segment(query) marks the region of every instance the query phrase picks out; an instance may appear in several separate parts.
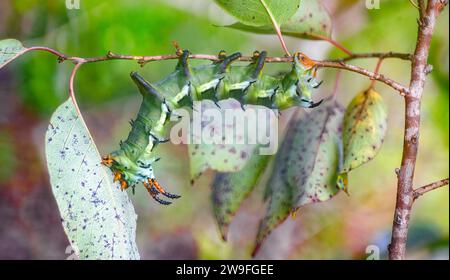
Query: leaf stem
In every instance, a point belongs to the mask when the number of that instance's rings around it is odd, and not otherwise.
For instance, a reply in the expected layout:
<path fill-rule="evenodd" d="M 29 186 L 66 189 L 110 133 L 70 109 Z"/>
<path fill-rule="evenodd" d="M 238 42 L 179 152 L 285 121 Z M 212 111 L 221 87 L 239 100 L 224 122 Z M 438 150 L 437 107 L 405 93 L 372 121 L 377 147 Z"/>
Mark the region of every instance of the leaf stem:
<path fill-rule="evenodd" d="M 82 117 L 82 115 L 77 102 L 74 89 L 74 81 L 76 74 L 78 70 L 84 62 L 79 62 L 81 63 L 75 63 L 75 65 L 71 73 L 69 80 L 69 95 L 72 100 L 73 103 L 78 115 L 81 117 Z"/>
<path fill-rule="evenodd" d="M 305 33 L 309 36 L 312 37 L 329 42 L 331 44 L 348 55 L 352 57 L 353 53 L 338 42 L 328 37 L 321 35 L 313 33 Z"/>
<path fill-rule="evenodd" d="M 341 70 L 338 69 L 336 73 L 335 81 L 333 89 L 331 98 L 333 99 L 331 100 L 335 100 L 336 98 L 339 87 L 341 75 Z"/>
<path fill-rule="evenodd" d="M 383 57 L 380 57 L 377 62 L 376 67 L 374 71 L 374 74 L 378 75 L 380 69 L 383 61 Z M 376 81 L 375 79 L 371 79 L 372 81 L 369 87 L 371 90 L 374 86 Z"/>
<path fill-rule="evenodd" d="M 276 32 L 283 49 L 284 49 L 286 56 L 290 57 L 291 55 L 288 50 L 285 42 L 281 32 L 280 26 L 277 22 L 274 16 L 268 6 L 265 2 L 265 0 L 259 0 L 260 2 L 263 6 L 272 22 L 274 28 Z"/>

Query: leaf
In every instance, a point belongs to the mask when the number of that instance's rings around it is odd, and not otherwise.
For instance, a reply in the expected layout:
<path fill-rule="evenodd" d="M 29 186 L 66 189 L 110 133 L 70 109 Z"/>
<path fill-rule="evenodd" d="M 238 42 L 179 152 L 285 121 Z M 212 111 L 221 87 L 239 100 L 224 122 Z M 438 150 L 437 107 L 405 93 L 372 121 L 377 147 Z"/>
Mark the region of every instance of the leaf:
<path fill-rule="evenodd" d="M 190 171 L 192 180 L 197 179 L 206 169 L 212 169 L 221 172 L 236 172 L 241 170 L 250 158 L 254 151 L 259 146 L 250 142 L 246 124 L 242 123 L 237 119 L 231 124 L 223 124 L 227 121 L 225 114 L 229 112 L 242 113 L 244 117 L 248 120 L 252 110 L 243 111 L 239 102 L 233 99 L 219 101 L 220 109 L 212 101 L 206 100 L 201 102 L 201 109 L 194 109 L 194 118 L 197 110 L 197 112 L 201 112 L 201 127 L 197 132 L 193 128 L 191 138 L 194 142 L 188 146 L 188 150 L 190 158 Z M 204 113 L 207 111 L 219 113 L 219 116 L 210 116 Z M 257 110 L 264 110 L 268 113 L 273 112 L 259 106 Z M 268 121 L 276 121 L 275 116 Z M 260 119 L 256 119 L 256 123 L 260 123 Z M 196 124 L 191 123 L 191 127 L 195 127 Z M 264 114 L 258 113 L 258 118 Z M 244 129 L 237 129 L 238 126 Z"/>
<path fill-rule="evenodd" d="M 266 10 L 260 0 L 248 0 L 244 1 L 240 0 L 215 0 L 216 3 L 226 11 L 243 23 L 250 26 L 260 26 L 272 24 L 272 22 Z M 299 7 L 300 0 L 265 0 L 266 5 L 274 17 L 278 24 L 282 24 L 292 17 Z"/>
<path fill-rule="evenodd" d="M 93 140 L 82 118 L 77 115 L 73 102 L 69 99 L 61 105 L 53 114 L 46 135 L 46 155 L 52 190 L 57 202 L 62 219 L 62 223 L 73 250 L 80 259 L 140 259 L 135 242 L 137 216 L 131 202 L 126 193 L 121 191 L 118 185 L 112 182 L 112 175 L 108 168 L 101 165 L 101 159 Z"/>
<path fill-rule="evenodd" d="M 270 200 L 266 214 L 260 224 L 256 240 L 256 244 L 252 254 L 254 256 L 259 250 L 262 243 L 272 230 L 287 218 L 292 209 L 293 193 L 293 187 L 287 183 L 286 176 L 288 168 L 287 164 L 290 150 L 296 129 L 298 120 L 292 119 L 286 129 L 286 134 L 282 144 L 277 154 L 271 176 L 266 186 L 265 199 L 271 198 Z"/>
<path fill-rule="evenodd" d="M 384 140 L 387 127 L 387 112 L 383 101 L 381 95 L 372 89 L 369 89 L 357 95 L 351 102 L 347 108 L 344 119 L 343 141 L 344 149 L 344 161 L 341 173 L 347 173 L 374 158 L 378 152 Z"/>
<path fill-rule="evenodd" d="M 292 17 L 281 25 L 281 30 L 283 34 L 288 36 L 306 39 L 320 39 L 320 37 L 324 37 L 331 38 L 332 24 L 331 17 L 320 2 L 316 0 L 302 0 L 300 6 L 300 7 Z M 233 24 L 226 26 L 232 28 L 244 31 L 262 34 L 276 34 L 276 32 L 271 24 L 268 24 L 260 26 L 253 26 L 238 22 Z"/>
<path fill-rule="evenodd" d="M 344 108 L 335 101 L 327 101 L 323 105 L 300 118 L 296 117 L 291 120 L 286 133 L 285 139 L 275 161 L 274 169 L 267 185 L 265 198 L 270 198 L 267 212 L 260 225 L 256 240 L 256 244 L 253 255 L 257 253 L 262 243 L 272 230 L 284 221 L 290 213 L 295 214 L 298 208 L 307 204 L 325 201 L 333 197 L 340 190 L 336 187 L 338 175 L 342 162 L 342 143 L 341 134 Z"/>
<path fill-rule="evenodd" d="M 331 199 L 339 190 L 336 186 L 338 172 L 342 164 L 343 159 L 342 144 L 342 134 L 341 136 L 344 109 L 341 105 L 334 101 L 329 101 L 302 118 L 297 125 L 297 131 L 294 137 L 292 146 L 288 161 L 288 170 L 287 174 L 288 182 L 294 187 L 293 200 L 293 205 L 295 209 L 307 204 L 325 201 Z"/>
<path fill-rule="evenodd" d="M 217 173 L 212 186 L 212 199 L 213 209 L 223 240 L 227 240 L 228 229 L 232 218 L 238 210 L 242 203 L 251 192 L 264 172 L 271 157 L 268 155 L 260 155 L 255 153 L 240 172 L 228 173 Z"/>
<path fill-rule="evenodd" d="M 3 39 L 5 40 L 0 40 L 0 69 L 7 65 L 7 64 L 27 51 L 27 48 L 24 47 L 21 42 L 15 39 Z"/>

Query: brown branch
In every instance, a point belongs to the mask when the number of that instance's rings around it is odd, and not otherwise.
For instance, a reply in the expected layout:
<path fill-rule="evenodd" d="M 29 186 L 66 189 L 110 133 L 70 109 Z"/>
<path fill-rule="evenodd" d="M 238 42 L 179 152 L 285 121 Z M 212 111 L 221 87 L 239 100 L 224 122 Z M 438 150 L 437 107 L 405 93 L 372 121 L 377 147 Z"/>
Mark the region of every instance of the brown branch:
<path fill-rule="evenodd" d="M 426 9 L 425 0 L 418 0 L 418 7 L 420 18 L 420 19 L 424 18 L 424 15 L 426 11 L 425 11 Z"/>
<path fill-rule="evenodd" d="M 430 191 L 437 189 L 441 187 L 447 186 L 449 183 L 449 178 L 447 178 L 429 184 L 422 187 L 418 188 L 413 191 L 413 196 L 414 200 L 415 200 L 424 194 Z"/>
<path fill-rule="evenodd" d="M 332 68 L 343 69 L 363 75 L 368 77 L 373 80 L 377 80 L 384 83 L 399 92 L 400 95 L 404 96 L 408 94 L 409 92 L 408 88 L 389 78 L 388 78 L 381 74 L 377 74 L 365 69 L 352 65 L 347 64 L 343 62 L 325 61 L 316 61 L 318 67 L 325 67 Z"/>
<path fill-rule="evenodd" d="M 368 77 L 373 80 L 377 80 L 384 83 L 400 93 L 399 94 L 403 96 L 408 93 L 408 88 L 391 79 L 388 78 L 381 74 L 376 74 L 368 70 L 355 66 L 344 63 L 344 61 L 353 59 L 370 58 L 397 58 L 406 59 L 410 54 L 390 53 L 375 53 L 353 54 L 345 58 L 333 61 L 314 61 L 317 67 L 342 69 L 360 74 Z M 109 51 L 106 56 L 86 58 L 68 56 L 50 48 L 37 46 L 39 47 L 30 47 L 27 51 L 39 50 L 40 51 L 45 51 L 58 56 L 59 61 L 71 61 L 75 63 L 91 63 L 112 60 L 130 60 L 137 61 L 142 66 L 149 62 L 164 60 L 178 59 L 179 55 L 175 54 L 152 56 L 136 56 L 115 54 Z M 215 55 L 201 54 L 194 54 L 190 55 L 190 59 L 200 59 L 214 61 L 220 61 L 219 57 Z M 270 63 L 284 63 L 293 61 L 293 57 L 267 57 L 265 62 Z M 250 56 L 241 56 L 238 61 L 252 61 L 254 57 Z"/>
<path fill-rule="evenodd" d="M 389 258 L 396 260 L 405 258 L 407 236 L 412 206 L 414 199 L 413 181 L 418 149 L 419 139 L 420 115 L 420 104 L 425 84 L 429 51 L 432 36 L 437 17 L 447 1 L 441 0 L 428 0 L 428 4 L 425 11 L 424 1 L 420 0 L 418 1 L 421 13 L 418 29 L 418 34 L 415 51 L 412 60 L 411 75 L 411 79 L 408 93 L 405 97 L 405 118 L 404 137 L 403 152 L 401 166 L 398 172 L 397 194 L 392 233 L 391 242 L 389 246 Z"/>
<path fill-rule="evenodd" d="M 82 60 L 86 62 L 95 62 L 109 60 L 133 60 L 144 63 L 153 61 L 177 59 L 179 58 L 179 54 L 175 54 L 152 56 L 138 56 L 114 54 L 115 53 L 110 52 L 105 56 L 100 57 L 84 58 L 68 56 L 48 47 L 37 46 L 28 48 L 27 51 L 31 51 L 35 50 L 46 51 L 60 57 L 62 61 L 67 60 Z M 376 58 L 396 58 L 404 60 L 412 60 L 413 55 L 406 53 L 387 52 L 385 53 L 358 53 L 347 56 L 348 57 L 332 60 L 326 60 L 321 62 L 330 62 L 340 63 L 355 59 Z M 200 54 L 192 54 L 189 58 L 196 59 L 201 59 L 215 61 L 221 60 L 216 55 Z M 293 61 L 293 57 L 267 57 L 265 62 L 270 63 L 277 62 L 284 63 Z M 241 61 L 253 61 L 253 56 L 243 56 L 238 59 Z"/>

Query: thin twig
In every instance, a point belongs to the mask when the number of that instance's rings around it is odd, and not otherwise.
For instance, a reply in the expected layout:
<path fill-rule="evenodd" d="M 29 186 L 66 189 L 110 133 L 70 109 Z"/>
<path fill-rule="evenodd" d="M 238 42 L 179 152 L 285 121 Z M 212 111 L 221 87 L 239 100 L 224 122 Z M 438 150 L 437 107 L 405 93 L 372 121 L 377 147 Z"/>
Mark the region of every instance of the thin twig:
<path fill-rule="evenodd" d="M 381 74 L 377 74 L 365 69 L 352 65 L 347 64 L 342 62 L 322 61 L 316 61 L 316 66 L 319 67 L 335 68 L 339 69 L 343 69 L 363 75 L 368 77 L 371 79 L 376 80 L 382 82 L 396 90 L 401 96 L 406 96 L 409 92 L 408 88 L 389 78 L 388 78 Z"/>
<path fill-rule="evenodd" d="M 368 70 L 352 65 L 343 62 L 353 59 L 357 59 L 378 57 L 407 59 L 410 55 L 409 54 L 391 53 L 365 53 L 363 54 L 354 54 L 351 56 L 337 60 L 321 61 L 314 61 L 317 67 L 342 69 L 360 74 L 369 77 L 370 79 L 377 80 L 384 83 L 400 93 L 400 95 L 404 96 L 408 93 L 408 89 L 404 86 L 393 80 L 386 77 L 381 74 L 376 74 Z M 111 60 L 128 60 L 137 61 L 142 66 L 149 62 L 156 61 L 177 59 L 180 57 L 176 54 L 152 56 L 139 56 L 115 54 L 110 52 L 105 56 L 86 58 L 68 56 L 50 48 L 37 46 L 35 47 L 30 47 L 27 51 L 37 50 L 48 52 L 57 56 L 60 61 L 71 61 L 74 63 L 92 63 Z M 200 59 L 214 61 L 220 61 L 219 57 L 215 55 L 201 54 L 194 54 L 190 55 L 190 59 Z M 265 62 L 270 63 L 284 63 L 293 61 L 293 57 L 267 57 Z M 253 56 L 244 56 L 239 58 L 239 61 L 253 61 Z"/>
<path fill-rule="evenodd" d="M 383 58 L 379 58 L 375 69 L 374 72 L 374 74 L 378 75 L 379 71 L 381 67 L 382 61 L 383 63 Z M 374 86 L 376 81 L 375 79 L 372 79 L 372 81 L 369 88 L 372 89 L 373 89 Z"/>
<path fill-rule="evenodd" d="M 449 178 L 447 178 L 429 184 L 419 188 L 415 189 L 413 193 L 414 200 L 415 200 L 424 194 L 430 191 L 446 186 L 449 184 Z"/>
<path fill-rule="evenodd" d="M 259 0 L 260 2 L 263 6 L 272 22 L 274 28 L 276 32 L 283 49 L 284 49 L 286 55 L 290 57 L 291 56 L 285 42 L 281 32 L 280 27 L 271 11 L 267 5 L 264 0 Z"/>
<path fill-rule="evenodd" d="M 93 62 L 118 59 L 127 60 L 131 60 L 147 62 L 163 60 L 178 59 L 180 55 L 175 54 L 152 56 L 138 56 L 114 54 L 115 53 L 109 52 L 106 56 L 100 57 L 84 58 L 68 56 L 50 48 L 39 46 L 27 48 L 27 51 L 40 50 L 49 52 L 65 60 L 84 60 L 87 62 Z M 327 62 L 344 62 L 356 59 L 375 58 L 396 58 L 404 60 L 411 60 L 413 55 L 408 53 L 385 52 L 387 53 L 360 53 L 352 54 L 346 57 L 332 60 L 324 60 Z M 201 54 L 192 54 L 189 58 L 196 59 L 201 59 L 215 61 L 220 61 L 219 57 L 215 55 Z M 265 61 L 269 63 L 274 62 L 293 62 L 293 57 L 267 57 Z M 253 61 L 253 56 L 244 56 L 238 59 L 241 61 Z"/>
<path fill-rule="evenodd" d="M 61 62 L 65 60 L 70 60 L 75 59 L 67 56 L 68 55 L 66 55 L 53 49 L 48 47 L 39 46 L 36 46 L 27 48 L 24 53 L 32 51 L 43 51 L 48 52 L 56 56 L 57 56 L 60 61 Z"/>

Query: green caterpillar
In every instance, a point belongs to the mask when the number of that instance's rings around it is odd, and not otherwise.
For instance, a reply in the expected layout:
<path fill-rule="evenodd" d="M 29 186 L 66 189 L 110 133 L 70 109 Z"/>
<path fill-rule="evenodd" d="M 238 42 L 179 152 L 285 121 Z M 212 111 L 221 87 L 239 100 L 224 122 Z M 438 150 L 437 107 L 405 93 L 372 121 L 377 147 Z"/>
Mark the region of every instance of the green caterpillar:
<path fill-rule="evenodd" d="M 132 128 L 128 138 L 120 144 L 120 149 L 103 158 L 102 163 L 108 166 L 114 174 L 114 180 L 119 181 L 123 190 L 142 182 L 153 198 L 161 204 L 167 205 L 172 203 L 161 199 L 157 196 L 161 194 L 172 199 L 181 197 L 165 191 L 156 180 L 153 171 L 152 164 L 158 160 L 152 152 L 156 145 L 165 141 L 164 130 L 173 110 L 185 106 L 193 107 L 193 101 L 210 100 L 216 103 L 220 100 L 231 98 L 237 99 L 243 106 L 247 104 L 260 105 L 273 109 L 281 110 L 294 106 L 309 108 L 317 107 L 321 102 L 313 103 L 312 98 L 313 89 L 317 88 L 322 83 L 315 80 L 315 73 L 314 62 L 302 53 L 295 53 L 291 71 L 280 77 L 274 77 L 262 74 L 263 69 L 267 55 L 265 51 L 259 52 L 255 51 L 253 55 L 253 61 L 245 66 L 230 65 L 241 57 L 241 53 L 235 53 L 227 57 L 223 51 L 219 55 L 220 61 L 207 65 L 191 67 L 188 62 L 190 54 L 186 49 L 181 54 L 175 71 L 159 82 L 152 85 L 146 81 L 136 72 L 131 73 L 131 77 L 136 84 L 143 97 L 143 101 L 135 120 L 131 122 Z"/>

